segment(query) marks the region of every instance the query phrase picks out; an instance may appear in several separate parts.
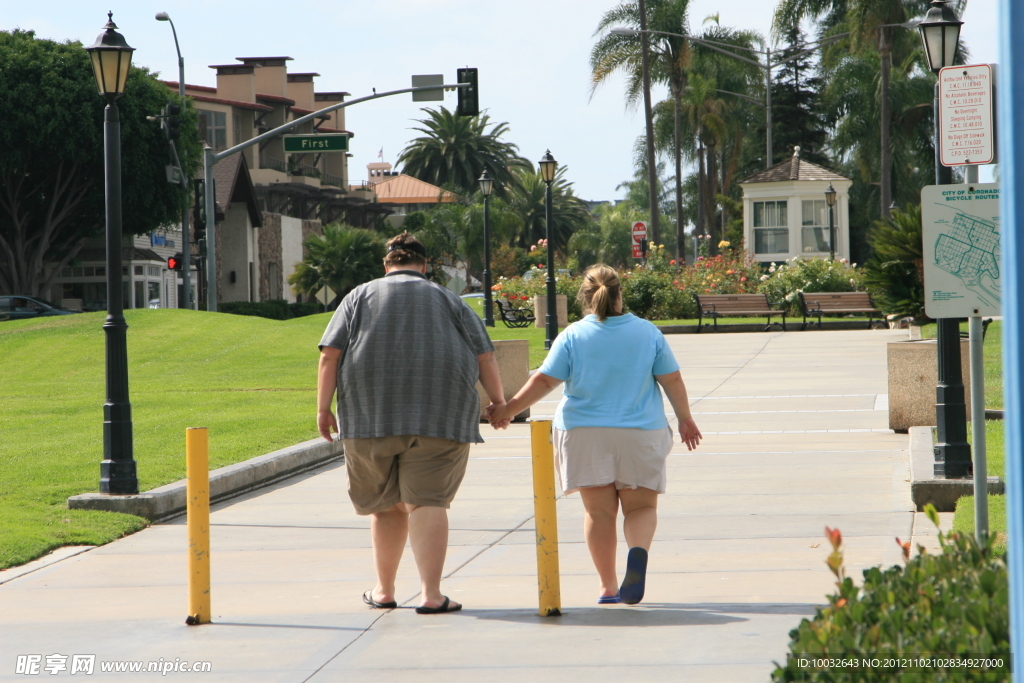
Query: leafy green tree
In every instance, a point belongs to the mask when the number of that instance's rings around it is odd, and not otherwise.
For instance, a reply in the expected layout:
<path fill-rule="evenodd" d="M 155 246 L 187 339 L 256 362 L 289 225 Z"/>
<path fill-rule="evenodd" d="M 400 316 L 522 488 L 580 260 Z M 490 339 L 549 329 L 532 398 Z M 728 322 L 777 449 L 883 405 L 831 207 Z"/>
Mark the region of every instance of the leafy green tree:
<path fill-rule="evenodd" d="M 45 296 L 57 275 L 73 260 L 90 237 L 101 235 L 105 227 L 103 113 L 106 102 L 98 93 L 90 59 L 80 42 L 59 43 L 36 38 L 32 31 L 0 32 L 0 199 L 0 292 Z M 124 96 L 117 101 L 121 123 L 122 163 L 122 218 L 125 235 L 142 234 L 179 220 L 185 191 L 167 182 L 164 167 L 171 162 L 169 146 L 158 122 L 147 121 L 146 116 L 158 115 L 169 100 L 177 98 L 145 68 L 131 68 Z M 201 154 L 195 111 L 189 106 L 183 112 L 179 150 L 186 149 L 189 166 L 185 171 L 192 177 Z M 46 270 L 46 263 L 54 263 L 56 267 Z"/>
<path fill-rule="evenodd" d="M 459 116 L 442 106 L 439 110 L 424 109 L 428 117 L 417 121 L 424 126 L 413 129 L 425 134 L 407 143 L 398 160 L 406 174 L 438 186 L 454 186 L 462 194 L 474 194 L 479 188 L 478 180 L 485 169 L 495 182 L 495 195 L 507 199 L 516 181 L 515 169 L 530 165 L 529 161 L 519 156 L 517 145 L 500 139 L 510 130 L 507 123 L 496 123 L 488 129 L 491 120 L 487 114 L 471 117 Z"/>
<path fill-rule="evenodd" d="M 894 56 L 901 61 L 908 50 L 920 50 L 918 39 L 899 26 L 910 19 L 924 14 L 928 4 L 925 0 L 781 0 L 774 17 L 773 30 L 778 34 L 784 34 L 803 19 L 825 17 L 826 25 L 834 28 L 833 33 L 848 32 L 850 38 L 842 43 L 852 54 L 863 55 L 868 52 L 875 52 L 879 58 L 878 87 L 879 164 L 878 168 L 880 211 L 882 217 L 887 219 L 892 198 L 892 181 L 893 177 L 890 132 L 892 121 L 890 105 L 890 86 Z"/>
<path fill-rule="evenodd" d="M 920 205 L 912 205 L 903 210 L 893 210 L 891 217 L 877 222 L 869 237 L 873 254 L 865 265 L 865 284 L 879 306 L 885 313 L 912 317 L 918 320 L 928 320 L 924 308 L 923 256 L 922 223 Z"/>
<path fill-rule="evenodd" d="M 517 174 L 518 191 L 509 203 L 510 208 L 517 213 L 520 219 L 520 229 L 515 242 L 520 246 L 527 249 L 539 240 L 547 238 L 547 227 L 545 223 L 545 197 L 546 185 L 539 172 L 531 169 L 520 169 Z M 588 226 L 593 219 L 586 204 L 574 194 L 571 183 L 564 179 L 567 167 L 561 166 L 552 183 L 552 244 L 548 247 L 563 253 L 573 232 Z"/>
<path fill-rule="evenodd" d="M 311 234 L 304 242 L 305 256 L 288 279 L 294 291 L 312 298 L 326 286 L 335 292 L 336 296 L 328 307 L 334 309 L 343 297 L 357 286 L 381 276 L 383 272 L 382 262 L 385 255 L 384 240 L 372 230 L 351 227 L 341 223 L 324 226 L 323 235 Z"/>
<path fill-rule="evenodd" d="M 795 146 L 799 146 L 801 158 L 829 169 L 833 164 L 824 150 L 827 137 L 827 130 L 821 97 L 825 84 L 812 63 L 810 54 L 805 54 L 782 65 L 777 72 L 772 85 L 772 95 L 773 147 L 784 154 L 791 153 Z M 796 52 L 806 41 L 800 26 L 792 26 L 784 33 L 788 50 Z"/>
<path fill-rule="evenodd" d="M 682 37 L 689 34 L 688 19 L 690 0 L 647 0 L 646 8 L 649 49 L 651 81 L 668 84 L 673 105 L 673 153 L 676 194 L 676 245 L 683 245 L 683 224 L 678 207 L 682 207 L 681 180 L 681 148 L 682 144 L 681 119 L 681 101 L 687 86 L 691 47 L 689 41 Z M 615 72 L 624 72 L 627 79 L 626 104 L 628 108 L 635 107 L 642 94 L 641 49 L 641 35 L 619 35 L 608 32 L 601 37 L 591 50 L 591 92 Z M 626 0 L 604 14 L 599 22 L 595 35 L 612 28 L 621 26 L 638 29 L 641 25 L 638 5 L 630 0 Z M 673 36 L 661 35 L 657 32 L 678 34 Z M 661 239 L 661 235 L 655 234 L 653 239 Z"/>

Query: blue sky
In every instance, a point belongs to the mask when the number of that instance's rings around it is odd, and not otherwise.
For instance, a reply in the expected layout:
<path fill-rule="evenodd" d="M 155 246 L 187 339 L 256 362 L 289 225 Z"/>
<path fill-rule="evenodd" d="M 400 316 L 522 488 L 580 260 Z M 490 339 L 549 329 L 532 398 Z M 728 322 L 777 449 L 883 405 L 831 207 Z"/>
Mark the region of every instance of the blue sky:
<path fill-rule="evenodd" d="M 443 74 L 454 82 L 457 67 L 479 67 L 481 102 L 494 120 L 509 122 L 509 140 L 519 145 L 520 153 L 536 162 L 548 148 L 559 162 L 568 166 L 567 176 L 584 199 L 611 199 L 623 196 L 615 186 L 632 176 L 632 145 L 644 125 L 641 112 L 624 110 L 620 79 L 604 84 L 591 97 L 588 62 L 594 30 L 602 13 L 615 4 L 614 0 L 526 0 L 487 2 L 460 0 L 291 0 L 287 2 L 208 0 L 108 0 L 103 4 L 80 0 L 53 0 L 43 3 L 7 2 L 0 20 L 3 29 L 34 29 L 39 37 L 92 43 L 103 27 L 108 8 L 130 45 L 135 46 L 134 61 L 176 81 L 177 65 L 170 25 L 154 20 L 155 12 L 167 11 L 174 20 L 186 66 L 187 83 L 215 86 L 215 73 L 207 65 L 229 63 L 237 57 L 288 55 L 292 72 L 318 71 L 317 90 L 346 90 L 356 97 L 409 86 L 411 74 Z M 411 130 L 421 113 L 408 94 L 354 106 L 348 110 L 348 128 L 356 134 L 351 143 L 350 173 L 353 180 L 365 178 L 365 169 L 383 147 L 385 160 L 393 163 L 406 142 L 418 134 Z M 769 0 L 692 0 L 691 27 L 696 32 L 704 18 L 717 11 L 724 26 L 768 32 L 774 3 Z M 996 0 L 969 0 L 963 36 L 976 63 L 996 62 Z M 449 93 L 444 105 L 455 108 L 455 94 Z M 656 89 L 654 97 L 665 97 L 664 89 Z"/>

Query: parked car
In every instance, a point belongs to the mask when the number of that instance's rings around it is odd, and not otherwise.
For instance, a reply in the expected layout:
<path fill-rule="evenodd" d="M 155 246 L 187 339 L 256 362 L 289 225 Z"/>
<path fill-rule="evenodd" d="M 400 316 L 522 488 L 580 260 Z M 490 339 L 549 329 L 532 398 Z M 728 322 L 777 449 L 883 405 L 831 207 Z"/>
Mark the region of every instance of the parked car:
<path fill-rule="evenodd" d="M 0 321 L 48 316 L 67 315 L 81 312 L 68 310 L 43 299 L 19 295 L 17 296 L 0 296 Z"/>

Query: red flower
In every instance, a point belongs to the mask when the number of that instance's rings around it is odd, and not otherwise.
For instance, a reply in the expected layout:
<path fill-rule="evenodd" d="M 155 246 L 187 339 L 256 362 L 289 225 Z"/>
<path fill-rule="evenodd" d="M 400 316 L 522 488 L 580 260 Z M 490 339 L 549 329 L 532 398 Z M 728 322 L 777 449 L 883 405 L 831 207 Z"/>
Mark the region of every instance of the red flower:
<path fill-rule="evenodd" d="M 670 265 L 676 265 L 677 263 L 678 262 L 674 259 L 672 260 L 670 260 Z"/>
<path fill-rule="evenodd" d="M 520 297 L 520 299 L 525 301 L 529 300 L 529 296 L 525 295 L 524 295 Z"/>

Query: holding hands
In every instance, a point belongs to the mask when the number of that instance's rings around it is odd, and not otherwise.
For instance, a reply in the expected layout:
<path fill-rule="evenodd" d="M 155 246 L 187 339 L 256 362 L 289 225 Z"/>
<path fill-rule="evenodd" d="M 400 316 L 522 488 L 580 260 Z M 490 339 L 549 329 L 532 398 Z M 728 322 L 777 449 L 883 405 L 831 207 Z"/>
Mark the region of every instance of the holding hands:
<path fill-rule="evenodd" d="M 491 403 L 485 410 L 484 416 L 494 429 L 506 429 L 514 416 L 508 409 L 508 404 L 504 402 L 499 403 Z"/>

